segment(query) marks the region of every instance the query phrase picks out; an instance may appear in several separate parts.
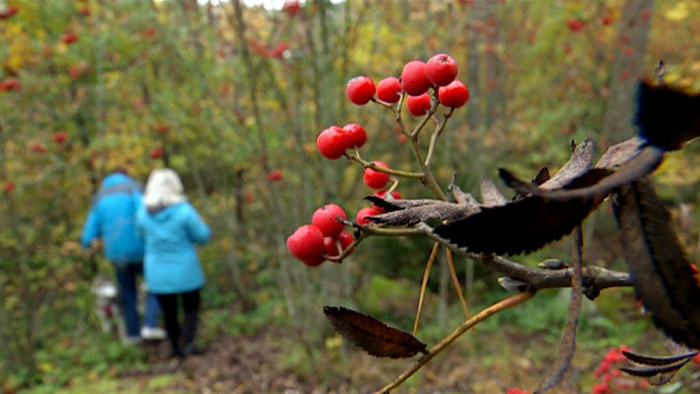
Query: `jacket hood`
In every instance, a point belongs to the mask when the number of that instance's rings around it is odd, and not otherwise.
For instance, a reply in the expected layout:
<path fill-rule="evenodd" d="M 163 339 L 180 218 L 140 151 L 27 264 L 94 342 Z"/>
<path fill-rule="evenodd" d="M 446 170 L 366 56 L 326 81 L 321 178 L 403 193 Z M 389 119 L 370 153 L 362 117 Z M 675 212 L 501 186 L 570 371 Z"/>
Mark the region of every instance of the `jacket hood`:
<path fill-rule="evenodd" d="M 164 222 L 168 221 L 177 214 L 178 208 L 183 203 L 177 203 L 172 205 L 166 206 L 163 205 L 155 207 L 147 207 L 146 210 L 151 219 L 157 222 Z"/>

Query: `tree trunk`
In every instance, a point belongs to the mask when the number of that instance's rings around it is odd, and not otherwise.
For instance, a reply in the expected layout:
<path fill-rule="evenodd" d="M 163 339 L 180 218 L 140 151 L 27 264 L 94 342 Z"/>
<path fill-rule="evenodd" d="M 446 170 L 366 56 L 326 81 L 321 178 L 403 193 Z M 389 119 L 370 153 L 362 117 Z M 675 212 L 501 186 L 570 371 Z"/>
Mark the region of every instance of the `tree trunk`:
<path fill-rule="evenodd" d="M 505 106 L 505 95 L 503 91 L 503 63 L 499 52 L 500 40 L 500 32 L 498 10 L 499 7 L 498 2 L 484 2 L 484 14 L 486 21 L 485 31 L 486 45 L 485 69 L 486 87 L 486 114 L 485 125 L 488 130 L 497 123 L 503 123 L 504 110 Z"/>
<path fill-rule="evenodd" d="M 641 0 L 637 1 L 626 1 L 622 15 L 617 27 L 618 31 L 615 43 L 615 60 L 612 66 L 609 94 L 603 118 L 601 133 L 602 140 L 611 143 L 622 141 L 636 133 L 633 129 L 634 103 L 637 80 L 641 77 L 645 68 L 643 63 L 647 45 L 653 0 Z"/>

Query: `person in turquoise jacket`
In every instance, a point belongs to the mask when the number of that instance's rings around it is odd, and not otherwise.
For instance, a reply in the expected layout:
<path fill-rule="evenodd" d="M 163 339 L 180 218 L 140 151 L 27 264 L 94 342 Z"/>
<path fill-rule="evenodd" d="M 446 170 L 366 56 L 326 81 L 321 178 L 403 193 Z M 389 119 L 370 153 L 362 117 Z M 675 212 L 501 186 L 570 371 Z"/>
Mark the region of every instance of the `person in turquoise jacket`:
<path fill-rule="evenodd" d="M 137 276 L 143 274 L 144 243 L 136 234 L 136 215 L 142 203 L 142 189 L 140 184 L 126 174 L 126 169 L 116 168 L 103 181 L 100 188 L 94 197 L 81 233 L 81 245 L 87 249 L 92 248 L 94 240 L 101 239 L 105 258 L 113 264 L 120 289 L 124 321 L 127 333 L 126 343 L 136 343 L 143 339 L 160 339 L 165 337 L 165 332 L 158 327 L 159 303 L 152 294 L 146 293 L 146 307 L 143 327 L 139 333 L 139 317 L 137 309 Z"/>
<path fill-rule="evenodd" d="M 200 352 L 194 343 L 200 300 L 200 290 L 205 281 L 196 246 L 207 243 L 210 238 L 210 228 L 201 218 L 193 206 L 187 201 L 181 181 L 176 172 L 171 169 L 156 169 L 150 175 L 146 186 L 143 205 L 137 215 L 137 230 L 145 243 L 144 269 L 147 286 L 157 296 L 162 308 L 167 332 L 173 356 L 181 357 Z M 178 315 L 178 299 L 182 299 L 184 310 L 184 320 L 181 331 Z"/>

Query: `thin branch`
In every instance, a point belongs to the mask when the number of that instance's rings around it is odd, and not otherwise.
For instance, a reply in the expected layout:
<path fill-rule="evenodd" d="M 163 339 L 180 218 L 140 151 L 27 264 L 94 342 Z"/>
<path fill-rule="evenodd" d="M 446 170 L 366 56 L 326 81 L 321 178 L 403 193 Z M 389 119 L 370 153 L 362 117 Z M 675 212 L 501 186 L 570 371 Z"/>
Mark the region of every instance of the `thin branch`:
<path fill-rule="evenodd" d="M 500 301 L 481 311 L 473 317 L 460 324 L 456 329 L 431 348 L 428 353 L 417 362 L 401 374 L 393 381 L 375 392 L 376 393 L 387 393 L 401 384 L 448 346 L 458 338 L 466 331 L 495 314 L 507 309 L 521 304 L 532 298 L 536 294 L 533 292 L 522 292 Z"/>
<path fill-rule="evenodd" d="M 420 290 L 419 301 L 413 329 L 413 335 L 416 336 L 418 331 L 419 323 L 422 312 L 423 303 L 428 280 L 432 266 L 438 251 L 440 247 L 440 244 L 436 242 L 433 247 L 424 271 Z"/>
<path fill-rule="evenodd" d="M 471 314 L 462 290 L 461 285 L 455 271 L 453 255 L 451 250 L 447 249 L 445 251 L 449 269 L 455 288 L 459 298 L 466 317 L 467 319 L 471 317 Z"/>
<path fill-rule="evenodd" d="M 551 370 L 533 393 L 540 394 L 559 384 L 568 370 L 573 359 L 576 348 L 576 339 L 577 329 L 580 317 L 583 290 L 582 281 L 583 238 L 581 226 L 577 226 L 574 236 L 575 244 L 575 252 L 573 258 L 573 265 L 571 281 L 571 298 L 567 322 L 562 339 L 558 356 Z"/>

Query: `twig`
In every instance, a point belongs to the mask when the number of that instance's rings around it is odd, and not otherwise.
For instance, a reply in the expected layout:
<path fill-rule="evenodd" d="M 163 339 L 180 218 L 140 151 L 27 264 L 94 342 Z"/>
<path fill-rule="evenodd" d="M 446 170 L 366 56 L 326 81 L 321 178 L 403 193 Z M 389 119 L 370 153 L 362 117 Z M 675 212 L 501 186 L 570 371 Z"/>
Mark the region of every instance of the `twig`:
<path fill-rule="evenodd" d="M 571 281 L 571 298 L 567 322 L 560 346 L 559 354 L 551 370 L 548 374 L 542 381 L 537 389 L 532 392 L 540 394 L 559 384 L 568 370 L 573 359 L 576 347 L 576 337 L 582 302 L 582 294 L 583 290 L 582 281 L 583 238 L 581 226 L 577 226 L 574 235 L 575 249 Z"/>
<path fill-rule="evenodd" d="M 425 268 L 420 290 L 419 301 L 413 329 L 413 335 L 416 336 L 418 331 L 419 323 L 422 312 L 423 303 L 428 280 L 431 269 L 436 256 L 438 251 L 440 247 L 440 244 L 436 242 L 433 247 L 427 263 Z"/>
<path fill-rule="evenodd" d="M 466 317 L 467 319 L 471 317 L 471 315 L 465 298 L 462 290 L 461 285 L 455 271 L 454 265 L 454 261 L 451 250 L 447 249 L 445 251 L 449 269 L 455 288 L 459 298 Z"/>
<path fill-rule="evenodd" d="M 391 390 L 397 387 L 405 381 L 423 366 L 469 329 L 495 314 L 507 309 L 521 304 L 532 298 L 536 294 L 533 292 L 522 292 L 500 301 L 481 311 L 461 324 L 454 330 L 429 350 L 429 352 L 408 369 L 402 373 L 390 383 L 375 392 L 376 393 L 387 393 Z"/>

